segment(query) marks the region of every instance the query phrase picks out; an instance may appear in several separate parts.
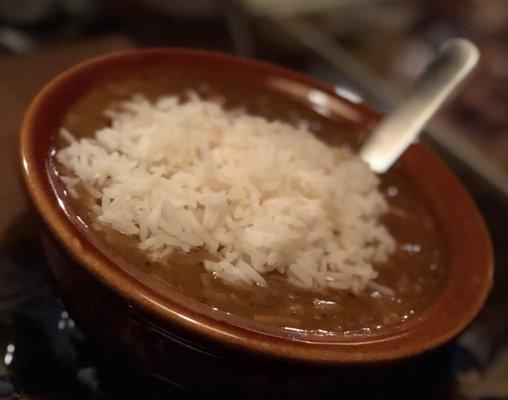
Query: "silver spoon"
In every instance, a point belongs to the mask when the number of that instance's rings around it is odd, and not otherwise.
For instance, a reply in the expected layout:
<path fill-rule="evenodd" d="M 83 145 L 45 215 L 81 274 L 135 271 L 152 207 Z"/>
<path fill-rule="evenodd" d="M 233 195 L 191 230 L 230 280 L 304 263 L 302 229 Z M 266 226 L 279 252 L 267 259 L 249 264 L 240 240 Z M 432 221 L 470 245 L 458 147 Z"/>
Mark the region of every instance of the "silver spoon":
<path fill-rule="evenodd" d="M 477 63 L 479 58 L 479 52 L 475 45 L 464 39 L 452 39 L 445 42 L 440 48 L 437 56 L 429 65 L 425 71 L 417 80 L 407 97 L 390 113 L 383 119 L 360 150 L 360 157 L 369 164 L 372 170 L 378 173 L 384 173 L 415 140 L 424 126 L 440 107 L 453 93 L 456 88 L 468 75 Z"/>

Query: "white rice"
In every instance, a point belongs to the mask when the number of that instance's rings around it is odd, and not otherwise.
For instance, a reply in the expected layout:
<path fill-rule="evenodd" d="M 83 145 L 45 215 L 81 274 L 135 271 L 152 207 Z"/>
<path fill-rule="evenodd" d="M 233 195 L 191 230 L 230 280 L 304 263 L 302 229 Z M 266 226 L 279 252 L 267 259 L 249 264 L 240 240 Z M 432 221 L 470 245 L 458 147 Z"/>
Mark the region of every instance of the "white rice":
<path fill-rule="evenodd" d="M 73 174 L 62 179 L 75 197 L 78 180 L 98 202 L 93 208 L 99 221 L 126 235 L 135 235 L 139 240 L 139 246 L 155 260 L 162 259 L 175 250 L 189 251 L 203 246 L 219 258 L 204 261 L 204 267 L 224 280 L 266 285 L 264 275 L 272 271 L 285 275 L 294 284 L 308 288 L 328 287 L 359 292 L 377 278 L 373 263 L 386 261 L 395 249 L 395 242 L 379 219 L 389 208 L 378 187 L 379 179 L 360 158 L 346 149 L 328 146 L 319 140 L 307 129 L 238 112 L 225 111 L 220 105 L 191 96 L 186 102 L 175 96 L 161 97 L 154 105 L 140 96 L 122 104 L 122 111 L 108 111 L 112 126 L 96 131 L 94 138 L 76 140 L 69 131 L 62 130 L 62 136 L 70 143 L 55 156 Z"/>

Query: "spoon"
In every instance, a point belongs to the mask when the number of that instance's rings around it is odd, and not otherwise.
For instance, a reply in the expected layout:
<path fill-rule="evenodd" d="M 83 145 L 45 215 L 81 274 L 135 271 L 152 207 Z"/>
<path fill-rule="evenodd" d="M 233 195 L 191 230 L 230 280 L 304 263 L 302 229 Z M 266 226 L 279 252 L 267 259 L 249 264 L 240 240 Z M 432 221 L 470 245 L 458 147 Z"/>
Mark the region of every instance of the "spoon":
<path fill-rule="evenodd" d="M 417 138 L 421 130 L 446 100 L 451 97 L 457 87 L 469 74 L 478 62 L 479 52 L 475 45 L 464 39 L 452 39 L 447 41 L 440 47 L 437 57 L 429 64 L 424 72 L 415 83 L 407 97 L 390 113 L 382 120 L 360 150 L 360 157 L 368 164 L 374 172 L 383 173 L 387 171 L 399 157 Z"/>

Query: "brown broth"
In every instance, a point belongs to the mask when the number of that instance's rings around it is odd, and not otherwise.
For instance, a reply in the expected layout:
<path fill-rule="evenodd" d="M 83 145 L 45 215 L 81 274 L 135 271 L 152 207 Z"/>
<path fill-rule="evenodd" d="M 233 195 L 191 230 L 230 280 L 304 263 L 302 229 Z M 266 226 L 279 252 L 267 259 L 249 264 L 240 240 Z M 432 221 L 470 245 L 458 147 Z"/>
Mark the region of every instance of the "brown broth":
<path fill-rule="evenodd" d="M 397 167 L 381 176 L 381 187 L 390 205 L 390 211 L 384 218 L 384 222 L 399 244 L 396 252 L 387 263 L 375 265 L 379 275 L 377 282 L 394 290 L 395 296 L 387 296 L 369 288 L 359 295 L 337 290 L 310 291 L 293 286 L 276 272 L 267 277 L 268 288 L 228 284 L 203 269 L 202 260 L 206 255 L 201 251 L 194 251 L 188 254 L 173 254 L 163 263 L 151 261 L 137 246 L 137 238 L 125 236 L 97 222 L 90 211 L 93 200 L 84 190 L 80 190 L 80 199 L 65 199 L 90 229 L 98 234 L 120 256 L 140 269 L 184 294 L 214 308 L 250 319 L 261 325 L 314 332 L 320 334 L 338 334 L 347 332 L 368 331 L 402 323 L 428 306 L 438 292 L 446 271 L 443 239 L 432 214 L 418 192 Z M 226 107 L 244 106 L 248 111 L 272 119 L 277 118 L 292 123 L 306 120 L 315 134 L 330 144 L 347 144 L 357 149 L 368 129 L 345 121 L 331 121 L 305 106 L 270 92 L 259 93 L 237 87 L 227 87 L 203 81 L 196 85 L 196 80 L 191 73 L 181 76 L 153 73 L 149 77 L 120 78 L 93 89 L 69 109 L 62 125 L 78 137 L 89 137 L 99 128 L 107 125 L 109 121 L 103 114 L 103 110 L 136 93 L 140 93 L 152 99 L 167 93 L 184 93 L 185 89 L 191 88 L 206 97 L 227 93 Z M 56 147 L 66 145 L 59 140 Z"/>

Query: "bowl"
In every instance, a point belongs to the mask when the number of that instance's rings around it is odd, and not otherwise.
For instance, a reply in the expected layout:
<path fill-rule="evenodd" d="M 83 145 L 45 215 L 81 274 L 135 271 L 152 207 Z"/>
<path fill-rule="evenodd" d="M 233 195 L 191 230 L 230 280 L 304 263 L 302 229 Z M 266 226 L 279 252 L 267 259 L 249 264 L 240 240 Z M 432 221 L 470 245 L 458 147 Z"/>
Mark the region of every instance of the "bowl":
<path fill-rule="evenodd" d="M 153 85 L 151 96 L 161 92 L 180 92 L 189 88 L 220 93 L 229 102 L 270 118 L 292 119 L 291 107 L 302 109 L 299 116 L 318 115 L 322 123 L 353 132 L 362 139 L 379 119 L 380 115 L 364 104 L 350 101 L 340 96 L 329 86 L 296 72 L 271 64 L 218 53 L 178 49 L 153 49 L 114 53 L 82 63 L 61 74 L 42 89 L 26 112 L 21 131 L 21 160 L 24 179 L 31 198 L 43 222 L 44 244 L 51 270 L 66 303 L 82 328 L 113 351 L 118 351 L 134 364 L 164 379 L 191 386 L 199 379 L 204 388 L 210 382 L 239 385 L 245 389 L 268 381 L 293 382 L 298 371 L 313 369 L 321 372 L 299 374 L 302 383 L 335 368 L 385 363 L 411 358 L 447 343 L 462 331 L 481 309 L 492 283 L 493 261 L 491 242 L 482 218 L 467 191 L 443 162 L 422 143 L 414 143 L 402 156 L 397 167 L 402 169 L 429 205 L 442 229 L 448 257 L 448 271 L 441 291 L 433 303 L 417 316 L 398 326 L 370 333 L 333 338 L 308 338 L 283 334 L 279 330 L 258 329 L 240 318 L 215 311 L 180 294 L 129 264 L 109 254 L 101 243 L 90 239 L 58 196 L 61 191 L 51 160 L 52 150 L 62 121 L 70 107 L 104 107 L 100 100 L 81 104 L 85 94 L 102 85 L 112 85 L 117 88 L 115 96 L 125 98 L 136 92 L 136 79 L 147 79 L 161 73 L 168 77 L 167 81 Z"/>

